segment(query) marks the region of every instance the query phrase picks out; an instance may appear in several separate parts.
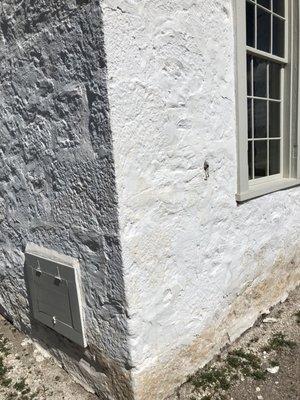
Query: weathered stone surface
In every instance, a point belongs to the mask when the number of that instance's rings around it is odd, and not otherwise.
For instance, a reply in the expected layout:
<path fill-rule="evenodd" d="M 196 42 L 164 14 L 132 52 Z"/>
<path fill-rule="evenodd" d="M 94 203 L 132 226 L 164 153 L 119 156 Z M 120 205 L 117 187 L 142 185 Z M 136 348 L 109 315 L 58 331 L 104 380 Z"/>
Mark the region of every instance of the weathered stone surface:
<path fill-rule="evenodd" d="M 270 306 L 286 296 L 287 292 L 299 282 L 300 190 L 296 188 L 272 194 L 238 205 L 235 200 L 237 184 L 235 88 L 235 57 L 233 0 L 103 0 L 103 9 L 108 69 L 108 90 L 111 108 L 111 124 L 113 133 L 122 245 L 127 295 L 130 313 L 129 327 L 132 351 L 133 375 L 138 400 L 161 400 L 197 368 L 218 352 L 221 347 L 251 326 L 256 317 Z M 205 180 L 204 161 L 210 165 L 210 176 Z"/>
<path fill-rule="evenodd" d="M 118 374 L 122 381 L 122 392 L 129 393 L 130 360 L 127 345 L 127 328 L 121 253 L 118 233 L 117 206 L 108 101 L 106 86 L 106 67 L 102 28 L 102 17 L 99 1 L 59 1 L 55 0 L 15 1 L 3 0 L 0 6 L 0 136 L 0 301 L 4 313 L 12 319 L 15 324 L 46 343 L 64 366 L 69 371 L 88 387 L 101 393 L 102 398 L 121 399 Z M 26 288 L 23 276 L 24 253 L 25 245 L 29 241 L 80 259 L 85 297 L 85 318 L 89 347 L 85 352 L 47 329 L 36 324 L 30 320 Z"/>
<path fill-rule="evenodd" d="M 139 400 L 161 400 L 201 364 L 209 360 L 224 345 L 247 329 L 259 314 L 278 301 L 299 281 L 299 188 L 271 194 L 239 206 L 235 202 L 237 164 L 236 158 L 235 61 L 232 2 L 228 0 L 103 0 L 106 51 L 108 56 L 108 77 L 107 81 L 100 1 L 76 0 L 5 0 L 1 2 L 0 89 L 0 249 L 0 309 L 18 325 L 37 338 L 48 342 L 54 355 L 83 384 L 98 391 L 102 399 L 126 399 L 132 396 L 129 376 L 133 365 L 134 396 Z M 80 259 L 86 303 L 85 310 L 89 347 L 85 353 L 50 330 L 30 320 L 23 276 L 24 249 L 28 240 Z M 115 153 L 113 157 L 107 90 L 108 81 Z M 129 306 L 129 347 L 127 343 L 127 316 L 124 279 Z M 206 160 L 211 167 L 208 180 L 203 169 Z M 120 234 L 118 225 L 116 184 L 119 198 Z"/>

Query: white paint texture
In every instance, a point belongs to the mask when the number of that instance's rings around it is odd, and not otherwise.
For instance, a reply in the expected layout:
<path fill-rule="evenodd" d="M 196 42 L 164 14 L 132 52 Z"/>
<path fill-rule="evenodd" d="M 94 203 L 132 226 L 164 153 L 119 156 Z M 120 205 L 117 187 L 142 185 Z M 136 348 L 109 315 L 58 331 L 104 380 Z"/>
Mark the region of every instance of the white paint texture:
<path fill-rule="evenodd" d="M 34 1 L 2 0 L 0 6 L 0 42 L 1 58 L 0 81 L 0 311 L 36 340 L 43 343 L 60 364 L 86 387 L 97 392 L 102 400 L 132 400 L 130 373 L 132 365 L 136 400 L 162 400 L 196 368 L 211 358 L 228 340 L 232 340 L 253 323 L 259 314 L 284 296 L 299 280 L 299 188 L 276 193 L 237 206 L 235 201 L 236 181 L 236 141 L 233 19 L 230 1 L 204 0 L 40 0 Z M 28 241 L 78 259 L 80 263 L 85 301 L 84 310 L 88 347 L 85 351 L 31 319 L 23 271 L 25 247 Z M 210 178 L 204 181 L 203 163 L 206 159 L 210 165 Z M 124 288 L 128 299 L 130 346 L 128 345 L 127 306 Z M 108 97 L 104 37 L 108 61 Z M 101 5 L 104 13 L 104 34 L 103 38 Z M 110 104 L 112 131 L 110 126 L 108 100 Z"/>
<path fill-rule="evenodd" d="M 161 400 L 195 368 L 211 358 L 228 340 L 232 340 L 252 324 L 259 314 L 284 297 L 299 281 L 300 192 L 298 188 L 271 194 L 238 206 L 235 201 L 237 183 L 234 46 L 234 21 L 231 1 L 227 0 L 103 0 L 106 51 L 108 59 L 109 96 L 114 147 L 126 291 L 130 313 L 131 346 L 136 397 L 143 400 Z M 206 159 L 210 165 L 210 178 L 204 181 L 203 163 Z"/>

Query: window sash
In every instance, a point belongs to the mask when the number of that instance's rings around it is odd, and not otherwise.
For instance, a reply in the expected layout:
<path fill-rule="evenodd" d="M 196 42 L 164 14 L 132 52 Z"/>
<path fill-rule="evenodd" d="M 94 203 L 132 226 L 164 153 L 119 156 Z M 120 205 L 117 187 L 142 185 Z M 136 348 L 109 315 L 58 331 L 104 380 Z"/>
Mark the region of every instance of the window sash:
<path fill-rule="evenodd" d="M 254 47 L 247 46 L 247 50 L 255 51 L 258 56 L 259 52 L 261 56 L 275 58 L 279 61 L 287 62 L 288 58 L 288 53 L 287 55 L 288 47 L 288 30 L 289 0 L 283 0 L 285 4 L 285 12 L 283 16 L 275 12 L 273 8 L 273 0 L 271 0 L 271 9 L 269 9 L 260 4 L 259 4 L 257 0 L 245 0 L 245 4 L 252 4 L 254 8 Z M 258 40 L 257 11 L 259 10 L 263 11 L 265 14 L 270 15 L 270 52 L 264 51 L 258 48 Z M 284 22 L 285 25 L 284 29 L 285 39 L 284 47 L 285 53 L 284 51 L 285 56 L 281 57 L 273 54 L 274 48 L 273 49 L 274 39 L 274 33 L 273 29 L 274 25 L 274 18 L 276 20 Z"/>
<path fill-rule="evenodd" d="M 295 87 L 295 73 L 294 68 L 295 51 L 297 54 L 297 58 L 300 50 L 300 44 L 293 24 L 299 25 L 299 8 L 295 0 L 285 0 L 286 4 L 286 14 L 285 55 L 285 59 L 247 46 L 246 41 L 246 1 L 235 0 L 234 4 L 235 8 L 236 24 L 235 39 L 236 37 L 236 57 L 237 79 L 236 83 L 237 123 L 237 140 L 238 150 L 237 154 L 238 164 L 238 188 L 236 197 L 237 201 L 242 201 L 283 188 L 296 185 L 300 183 L 300 160 L 298 150 L 296 160 L 291 153 L 291 146 L 294 145 L 294 153 L 296 152 L 299 141 L 300 123 L 300 118 L 295 121 L 295 116 L 300 110 L 298 98 L 298 93 L 291 92 L 290 88 Z M 281 119 L 283 124 L 282 131 L 284 133 L 281 158 L 282 166 L 282 174 L 275 175 L 265 178 L 256 179 L 255 183 L 248 180 L 248 164 L 247 157 L 248 145 L 247 122 L 247 81 L 245 78 L 245 71 L 247 70 L 246 57 L 247 53 L 273 61 L 281 63 L 284 67 L 282 80 L 281 84 L 286 86 L 284 90 L 282 112 L 286 117 Z M 300 70 L 296 68 L 297 76 L 297 84 L 300 83 Z M 296 44 L 295 39 L 297 37 L 297 47 L 290 48 L 288 44 L 292 43 Z M 297 128 L 290 131 L 290 125 Z M 296 18 L 291 18 L 292 15 L 296 15 Z M 297 7 L 297 13 L 294 12 Z M 293 111 L 289 109 L 293 107 Z"/>
<path fill-rule="evenodd" d="M 280 81 L 280 97 L 277 99 L 271 97 L 270 94 L 271 89 L 270 84 L 270 64 L 266 64 L 266 72 L 265 76 L 266 82 L 266 91 L 264 97 L 255 96 L 253 58 L 251 58 L 250 67 L 250 78 L 251 82 L 250 94 L 247 92 L 247 103 L 251 100 L 251 138 L 248 134 L 248 146 L 251 146 L 251 159 L 249 164 L 249 156 L 248 159 L 249 181 L 249 185 L 253 185 L 257 183 L 265 182 L 269 180 L 273 180 L 275 175 L 278 178 L 283 176 L 283 120 L 284 98 L 284 70 L 282 64 L 280 67 L 279 77 Z M 266 103 L 267 108 L 266 133 L 265 137 L 255 137 L 255 107 L 257 104 L 257 100 Z M 255 177 L 255 146 L 257 141 L 262 141 L 266 143 L 266 176 L 262 177 Z M 271 124 L 270 120 L 271 110 L 271 105 L 277 103 L 280 107 L 280 117 L 279 136 L 272 136 L 270 130 Z M 275 174 L 270 171 L 271 164 L 270 149 L 271 143 L 274 143 L 278 141 L 280 147 L 279 152 L 279 173 Z M 249 109 L 247 106 L 247 119 L 249 124 Z M 248 133 L 249 131 L 249 125 L 248 127 Z"/>

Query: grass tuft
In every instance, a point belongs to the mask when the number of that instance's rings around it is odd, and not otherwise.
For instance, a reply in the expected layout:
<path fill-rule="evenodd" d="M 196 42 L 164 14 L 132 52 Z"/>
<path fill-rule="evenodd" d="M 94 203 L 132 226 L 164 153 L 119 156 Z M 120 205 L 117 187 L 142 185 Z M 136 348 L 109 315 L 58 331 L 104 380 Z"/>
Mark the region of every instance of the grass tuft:
<path fill-rule="evenodd" d="M 267 347 L 266 345 L 263 349 L 264 351 L 269 352 L 273 350 L 277 351 L 283 348 L 288 348 L 293 349 L 297 346 L 296 342 L 286 339 L 286 337 L 283 333 L 279 332 L 281 333 L 274 333 L 272 337 L 268 342 Z"/>
<path fill-rule="evenodd" d="M 7 356 L 11 353 L 10 352 L 8 345 L 9 342 L 8 339 L 3 336 L 3 334 L 0 334 L 0 354 L 5 355 L 3 356 Z"/>
<path fill-rule="evenodd" d="M 0 380 L 2 380 L 7 372 L 7 366 L 6 368 L 3 362 L 3 358 L 4 357 L 0 356 Z"/>
<path fill-rule="evenodd" d="M 266 378 L 266 371 L 262 370 L 254 370 L 253 372 L 252 370 L 251 376 L 256 380 L 265 380 Z"/>
<path fill-rule="evenodd" d="M 204 369 L 197 372 L 194 376 L 190 378 L 190 381 L 196 389 L 202 388 L 203 389 L 211 388 L 227 390 L 230 386 L 230 380 L 228 375 L 228 371 L 226 368 L 206 367 Z"/>
<path fill-rule="evenodd" d="M 24 378 L 23 379 L 22 377 L 20 381 L 15 383 L 13 387 L 14 387 L 17 391 L 22 392 L 26 389 L 26 383 Z"/>
<path fill-rule="evenodd" d="M 11 383 L 12 383 L 12 379 L 7 378 L 3 378 L 1 381 L 1 386 L 4 387 L 10 387 Z"/>

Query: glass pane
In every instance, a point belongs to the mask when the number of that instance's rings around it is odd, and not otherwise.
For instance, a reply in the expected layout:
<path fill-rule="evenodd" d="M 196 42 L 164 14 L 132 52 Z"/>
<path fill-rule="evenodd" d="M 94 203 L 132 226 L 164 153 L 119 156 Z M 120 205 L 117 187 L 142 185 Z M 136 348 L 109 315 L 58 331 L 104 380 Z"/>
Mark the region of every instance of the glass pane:
<path fill-rule="evenodd" d="M 251 61 L 252 57 L 248 55 L 247 56 L 247 94 L 251 96 L 252 94 L 252 76 L 251 65 Z"/>
<path fill-rule="evenodd" d="M 280 65 L 279 65 L 275 63 L 270 63 L 269 71 L 270 81 L 269 85 L 270 89 L 270 98 L 276 99 L 280 99 L 280 79 L 281 69 Z"/>
<path fill-rule="evenodd" d="M 255 178 L 258 178 L 267 176 L 267 141 L 255 141 L 254 144 L 254 166 Z"/>
<path fill-rule="evenodd" d="M 263 6 L 269 9 L 271 8 L 271 0 L 257 0 L 257 2 L 258 4 Z"/>
<path fill-rule="evenodd" d="M 270 101 L 269 106 L 269 119 L 270 124 L 269 137 L 280 137 L 280 130 L 281 132 L 280 125 L 280 118 L 281 104 L 278 102 L 274 102 Z"/>
<path fill-rule="evenodd" d="M 255 22 L 254 24 L 255 18 L 255 6 L 251 3 L 247 2 L 246 11 L 246 28 L 247 34 L 246 32 L 247 38 L 247 46 L 249 46 L 254 47 L 255 45 L 255 30 L 254 32 L 255 26 Z"/>
<path fill-rule="evenodd" d="M 252 100 L 250 99 L 248 99 L 248 137 L 251 138 L 252 138 Z"/>
<path fill-rule="evenodd" d="M 276 55 L 280 57 L 284 57 L 284 50 L 285 32 L 285 28 L 284 30 L 285 25 L 284 21 L 279 18 L 275 16 L 273 16 L 273 54 Z"/>
<path fill-rule="evenodd" d="M 269 173 L 270 175 L 279 174 L 280 172 L 280 140 L 270 140 L 269 145 Z"/>
<path fill-rule="evenodd" d="M 248 173 L 249 179 L 253 179 L 253 165 L 252 148 L 252 143 L 250 140 L 248 143 Z"/>
<path fill-rule="evenodd" d="M 257 10 L 257 47 L 258 49 L 266 52 L 270 52 L 271 48 L 271 14 L 258 7 Z"/>
<path fill-rule="evenodd" d="M 254 137 L 257 138 L 266 138 L 267 136 L 267 101 L 263 100 L 254 100 Z"/>
<path fill-rule="evenodd" d="M 267 97 L 267 63 L 265 60 L 257 58 L 253 58 L 253 66 L 254 92 L 254 96 L 259 97 Z"/>
<path fill-rule="evenodd" d="M 273 11 L 278 14 L 282 16 L 286 15 L 285 14 L 285 4 L 284 6 L 285 1 L 283 0 L 273 0 Z"/>

